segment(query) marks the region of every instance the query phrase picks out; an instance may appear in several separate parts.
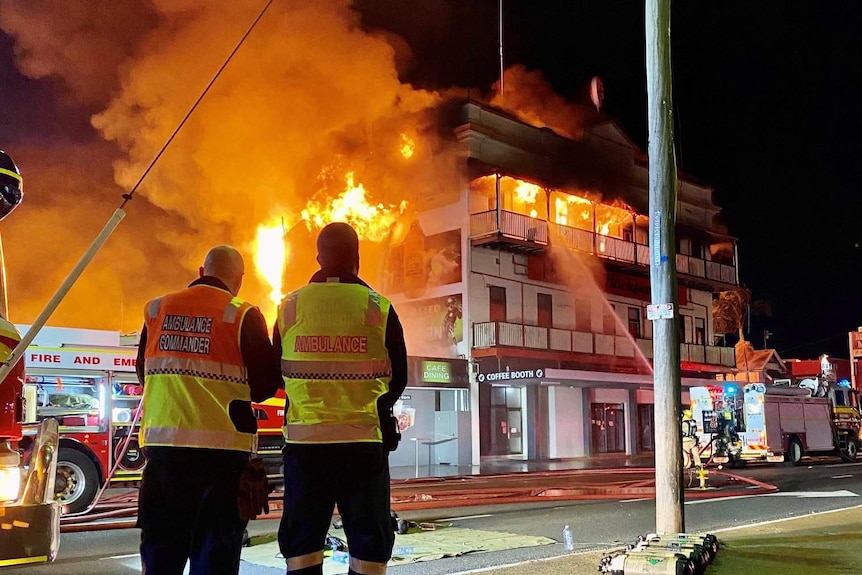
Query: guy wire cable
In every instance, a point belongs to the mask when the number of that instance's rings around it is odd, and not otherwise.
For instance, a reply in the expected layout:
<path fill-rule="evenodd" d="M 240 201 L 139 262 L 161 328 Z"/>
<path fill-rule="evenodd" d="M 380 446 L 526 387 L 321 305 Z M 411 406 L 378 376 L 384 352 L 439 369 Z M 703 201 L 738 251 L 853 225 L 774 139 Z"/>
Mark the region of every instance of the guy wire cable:
<path fill-rule="evenodd" d="M 28 347 L 95 255 L 107 240 L 125 216 L 123 208 L 133 198 L 134 194 L 177 135 L 237 52 L 270 7 L 274 0 L 268 0 L 249 27 L 175 129 L 147 167 L 139 179 L 129 192 L 122 195 L 123 201 L 55 293 L 15 348 L 7 361 L 0 364 L 0 385 L 19 361 Z"/>
<path fill-rule="evenodd" d="M 152 160 L 131 190 L 122 196 L 124 199 L 120 206 L 120 210 L 129 202 L 141 184 L 191 116 L 211 88 L 237 52 L 269 8 L 274 0 L 268 0 L 260 12 L 223 63 L 217 71 L 164 144 Z"/>

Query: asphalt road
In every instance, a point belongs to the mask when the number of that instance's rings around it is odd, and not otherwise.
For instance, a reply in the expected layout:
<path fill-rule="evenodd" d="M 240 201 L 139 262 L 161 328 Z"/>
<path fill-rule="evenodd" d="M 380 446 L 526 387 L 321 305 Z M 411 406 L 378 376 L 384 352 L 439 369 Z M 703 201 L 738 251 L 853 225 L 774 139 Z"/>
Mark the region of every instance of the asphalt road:
<path fill-rule="evenodd" d="M 791 468 L 762 464 L 733 472 L 779 486 L 778 493 L 715 499 L 695 499 L 685 502 L 685 530 L 692 532 L 712 531 L 862 504 L 862 463 L 842 464 L 833 458 L 804 461 L 802 466 Z M 584 501 L 478 506 L 439 510 L 403 512 L 400 517 L 418 521 L 443 521 L 462 527 L 548 537 L 560 541 L 562 527 L 567 523 L 573 530 L 576 550 L 600 549 L 621 542 L 632 542 L 638 535 L 654 531 L 655 511 L 653 499 L 631 499 L 612 501 Z M 52 564 L 9 568 L 7 572 L 16 574 L 113 575 L 129 575 L 140 572 L 140 559 L 137 553 L 139 535 L 136 529 L 62 534 L 59 559 Z M 563 553 L 561 543 L 492 553 L 478 553 L 390 568 L 389 572 L 398 575 L 448 575 L 473 570 L 555 556 Z M 244 562 L 240 571 L 241 575 L 283 575 L 283 570 L 263 567 Z M 252 535 L 276 532 L 277 520 L 253 521 L 249 530 Z"/>

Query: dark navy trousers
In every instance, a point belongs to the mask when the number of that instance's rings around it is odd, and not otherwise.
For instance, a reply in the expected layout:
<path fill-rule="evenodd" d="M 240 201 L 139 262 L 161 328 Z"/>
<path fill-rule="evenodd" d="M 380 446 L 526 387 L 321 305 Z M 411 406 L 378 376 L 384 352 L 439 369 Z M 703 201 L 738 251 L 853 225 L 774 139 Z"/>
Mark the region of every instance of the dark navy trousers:
<path fill-rule="evenodd" d="M 234 575 L 238 573 L 244 532 L 247 523 L 240 520 L 237 503 L 240 474 L 249 458 L 248 454 L 223 450 L 216 450 L 162 447 L 146 449 L 147 461 L 140 490 L 137 526 L 141 529 L 140 549 L 144 575 L 182 575 L 186 562 L 190 560 L 190 575 Z"/>

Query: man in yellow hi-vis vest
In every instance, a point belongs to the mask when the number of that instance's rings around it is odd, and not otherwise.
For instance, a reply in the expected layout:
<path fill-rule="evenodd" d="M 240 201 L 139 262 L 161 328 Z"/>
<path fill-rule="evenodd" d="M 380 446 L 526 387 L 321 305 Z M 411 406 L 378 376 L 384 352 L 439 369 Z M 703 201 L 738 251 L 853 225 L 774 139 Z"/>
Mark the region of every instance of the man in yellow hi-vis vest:
<path fill-rule="evenodd" d="M 237 575 L 243 536 L 248 519 L 239 508 L 240 482 L 252 452 L 258 426 L 250 403 L 271 398 L 282 384 L 278 356 L 270 340 L 264 317 L 257 308 L 237 297 L 243 278 L 243 259 L 237 250 L 227 245 L 211 248 L 199 272 L 200 277 L 183 290 L 147 302 L 136 367 L 144 389 L 140 441 L 147 459 L 139 494 L 138 525 L 141 529 L 141 555 L 144 575 L 181 575 L 188 560 L 191 575 Z"/>
<path fill-rule="evenodd" d="M 394 534 L 390 512 L 390 477 L 387 453 L 397 447 L 395 420 L 388 415 L 407 384 L 407 358 L 402 327 L 389 301 L 359 279 L 359 242 L 356 232 L 346 223 L 332 223 L 322 229 L 317 240 L 319 270 L 305 286 L 288 295 L 281 304 L 273 339 L 274 345 L 281 350 L 282 371 L 288 404 L 285 414 L 284 473 L 285 477 L 284 508 L 277 539 L 290 575 L 322 575 L 324 543 L 336 504 L 341 516 L 349 550 L 349 574 L 382 575 L 393 550 Z"/>

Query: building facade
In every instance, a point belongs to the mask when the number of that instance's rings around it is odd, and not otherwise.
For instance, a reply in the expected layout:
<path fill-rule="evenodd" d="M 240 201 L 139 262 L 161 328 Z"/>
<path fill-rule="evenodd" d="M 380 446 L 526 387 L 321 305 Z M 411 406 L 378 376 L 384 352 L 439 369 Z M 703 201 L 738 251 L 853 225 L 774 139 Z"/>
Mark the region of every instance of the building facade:
<path fill-rule="evenodd" d="M 422 427 L 429 463 L 446 463 L 435 455 L 433 444 L 453 435 L 450 463 L 477 465 L 482 457 L 501 456 L 528 459 L 555 459 L 611 453 L 631 454 L 653 450 L 652 326 L 646 314 L 649 302 L 648 167 L 645 157 L 616 125 L 609 122 L 586 129 L 581 140 L 566 139 L 548 129 L 531 126 L 500 111 L 470 101 L 462 109 L 462 123 L 454 130 L 462 151 L 457 190 L 446 190 L 437 206 L 420 213 L 387 255 L 383 289 L 393 300 L 405 326 L 410 354 L 427 357 L 426 364 L 446 359 L 467 361 L 468 384 L 451 389 L 431 375 L 434 398 L 425 398 L 447 422 Z M 678 319 L 683 390 L 735 368 L 734 348 L 714 346 L 712 295 L 738 285 L 736 240 L 723 232 L 711 189 L 682 176 L 679 183 L 676 220 L 676 263 L 679 287 Z"/>

